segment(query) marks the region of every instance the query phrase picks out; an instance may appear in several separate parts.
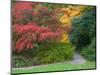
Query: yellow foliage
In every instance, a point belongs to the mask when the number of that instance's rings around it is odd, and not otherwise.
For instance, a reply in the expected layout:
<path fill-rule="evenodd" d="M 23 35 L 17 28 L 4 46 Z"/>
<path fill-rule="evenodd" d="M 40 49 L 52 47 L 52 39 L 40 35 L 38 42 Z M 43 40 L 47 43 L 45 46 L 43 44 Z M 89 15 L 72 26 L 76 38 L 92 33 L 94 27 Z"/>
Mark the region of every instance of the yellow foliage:
<path fill-rule="evenodd" d="M 64 8 L 61 9 L 61 10 L 64 15 L 62 16 L 61 17 L 59 20 L 62 24 L 61 26 L 71 25 L 71 22 L 72 18 L 76 16 L 76 17 L 80 17 L 82 12 L 85 10 L 86 6 L 75 6 L 69 5 L 68 7 Z M 63 33 L 62 36 L 61 42 L 68 43 L 69 41 L 68 34 L 67 33 Z"/>
<path fill-rule="evenodd" d="M 78 10 L 74 10 L 76 11 L 71 11 L 70 17 L 72 18 L 72 17 L 80 15 L 80 11 Z"/>
<path fill-rule="evenodd" d="M 72 17 L 80 15 L 82 11 L 84 11 L 87 6 L 73 6 L 69 5 L 68 7 L 64 8 L 61 9 L 62 13 L 63 11 L 65 15 L 66 13 L 70 18 L 74 18 Z"/>
<path fill-rule="evenodd" d="M 62 36 L 61 42 L 66 43 L 70 42 L 69 41 L 69 38 L 67 33 L 63 33 Z"/>
<path fill-rule="evenodd" d="M 70 16 L 70 12 L 71 12 L 70 8 L 66 7 L 68 8 L 62 8 L 61 10 L 63 13 L 68 15 L 69 16 Z"/>
<path fill-rule="evenodd" d="M 60 18 L 60 22 L 63 24 L 70 24 L 71 23 L 70 16 L 69 18 L 67 14 L 66 14 Z"/>

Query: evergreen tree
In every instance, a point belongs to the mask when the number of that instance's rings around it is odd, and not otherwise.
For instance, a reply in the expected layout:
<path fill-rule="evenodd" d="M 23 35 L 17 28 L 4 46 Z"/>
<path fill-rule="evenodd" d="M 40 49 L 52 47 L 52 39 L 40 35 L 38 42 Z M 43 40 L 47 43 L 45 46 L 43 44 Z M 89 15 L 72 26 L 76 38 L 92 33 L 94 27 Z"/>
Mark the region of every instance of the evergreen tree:
<path fill-rule="evenodd" d="M 96 32 L 96 7 L 94 6 L 90 7 L 88 7 L 83 13 L 81 16 L 82 17 L 74 18 L 72 21 L 73 30 L 70 36 L 70 39 L 72 43 L 76 46 L 76 50 L 80 50 L 79 51 L 84 47 L 85 47 L 90 44 L 93 38 L 94 36 L 95 38 Z"/>

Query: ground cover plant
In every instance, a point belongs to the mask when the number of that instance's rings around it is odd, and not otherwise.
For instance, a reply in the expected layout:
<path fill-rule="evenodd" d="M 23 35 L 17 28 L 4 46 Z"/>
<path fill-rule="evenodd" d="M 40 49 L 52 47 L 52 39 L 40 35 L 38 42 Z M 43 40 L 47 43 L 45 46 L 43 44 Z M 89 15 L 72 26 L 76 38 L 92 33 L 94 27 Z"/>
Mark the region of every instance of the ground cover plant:
<path fill-rule="evenodd" d="M 74 68 L 77 66 L 79 67 L 78 69 L 88 69 L 95 68 L 96 52 L 96 27 L 96 8 L 95 6 L 81 5 L 64 4 L 46 3 L 37 2 L 19 1 L 13 1 L 12 4 L 12 62 L 12 68 L 21 68 L 28 67 L 51 64 L 56 65 L 56 63 L 60 63 L 61 62 L 66 62 L 63 64 L 61 63 L 61 65 L 69 65 L 67 64 L 72 65 L 71 69 L 69 66 L 70 70 L 74 70 L 78 68 Z M 68 70 L 67 68 L 61 69 L 59 67 L 58 71 L 63 70 Z M 31 69 L 30 72 L 28 69 L 28 73 L 33 71 L 34 73 L 35 71 L 36 70 Z M 15 71 L 13 72 L 17 73 L 24 73 L 23 72 Z M 77 62 L 76 58 L 81 58 L 77 60 L 81 60 L 78 62 Z M 37 67 L 36 73 L 41 71 L 37 71 L 38 70 L 40 70 Z M 57 71 L 55 70 L 47 69 L 49 70 L 47 71 Z M 81 63 L 84 59 L 85 62 L 81 64 Z M 87 67 L 83 67 L 82 65 L 86 65 Z M 90 67 L 88 67 L 87 64 L 90 64 Z M 79 65 L 77 64 L 76 66 L 76 62 L 80 64 Z"/>

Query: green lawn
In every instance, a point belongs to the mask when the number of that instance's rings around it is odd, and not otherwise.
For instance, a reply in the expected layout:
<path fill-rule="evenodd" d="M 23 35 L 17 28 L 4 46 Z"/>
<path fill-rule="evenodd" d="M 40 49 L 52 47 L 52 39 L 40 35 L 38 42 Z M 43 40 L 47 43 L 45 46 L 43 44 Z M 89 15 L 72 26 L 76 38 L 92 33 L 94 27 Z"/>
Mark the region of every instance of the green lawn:
<path fill-rule="evenodd" d="M 45 72 L 58 71 L 65 71 L 66 69 L 66 71 L 70 70 L 74 70 L 87 69 L 95 69 L 95 62 L 91 62 L 87 61 L 86 63 L 82 64 L 72 64 L 67 62 L 66 64 L 66 62 L 57 64 L 51 64 L 44 66 L 39 66 L 31 68 L 25 69 L 18 69 L 16 70 L 12 69 L 12 74 L 21 73 L 32 73 L 41 72 Z"/>

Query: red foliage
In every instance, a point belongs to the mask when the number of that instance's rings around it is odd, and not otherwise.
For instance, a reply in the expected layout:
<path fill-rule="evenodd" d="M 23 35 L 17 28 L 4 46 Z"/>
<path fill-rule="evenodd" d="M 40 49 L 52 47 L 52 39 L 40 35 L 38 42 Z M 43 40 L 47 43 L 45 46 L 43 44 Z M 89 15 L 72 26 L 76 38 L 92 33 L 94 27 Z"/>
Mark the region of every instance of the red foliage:
<path fill-rule="evenodd" d="M 23 25 L 17 24 L 13 26 L 13 32 L 17 33 L 19 37 L 19 38 L 16 43 L 15 46 L 16 50 L 19 52 L 23 50 L 24 49 L 32 48 L 35 47 L 35 43 L 38 42 L 40 42 L 48 40 L 52 40 L 56 39 L 59 35 L 59 33 L 55 32 L 51 32 L 53 31 L 49 28 L 45 27 L 41 27 L 37 25 L 34 23 L 28 23 L 27 25 Z"/>
<path fill-rule="evenodd" d="M 41 33 L 39 37 L 39 41 L 44 41 L 48 39 L 51 40 L 57 40 L 57 38 L 60 34 L 56 32 L 48 32 L 46 33 Z"/>
<path fill-rule="evenodd" d="M 26 48 L 26 49 L 31 48 L 35 47 L 34 46 L 34 44 L 32 44 L 32 40 L 30 40 L 20 37 L 22 38 L 18 39 L 17 43 L 16 41 L 15 47 L 17 50 L 17 52 L 19 52 Z"/>
<path fill-rule="evenodd" d="M 38 26 L 34 23 L 29 23 L 25 25 L 19 24 L 15 24 L 13 27 L 13 32 L 17 32 L 18 35 L 19 33 L 19 35 L 27 32 L 30 31 L 37 33 L 50 32 L 52 30 L 50 28 L 44 27 L 40 27 Z"/>
<path fill-rule="evenodd" d="M 32 12 L 32 5 L 34 4 L 32 2 L 17 2 L 14 4 L 13 9 L 12 9 L 13 15 L 15 16 L 15 18 L 17 18 L 17 19 L 22 19 L 25 18 L 25 15 L 22 14 L 26 12 L 28 13 L 29 12 L 31 13 Z M 27 12 L 27 11 L 29 11 Z"/>
<path fill-rule="evenodd" d="M 32 17 L 32 15 L 34 15 L 39 14 L 37 12 L 33 11 L 33 5 L 34 7 L 37 3 L 38 4 L 40 3 L 27 2 L 18 2 L 14 3 L 12 10 L 13 15 L 14 19 L 14 23 L 19 23 L 17 22 L 25 19 L 30 19 L 28 18 Z"/>
<path fill-rule="evenodd" d="M 25 25 L 19 24 L 15 24 L 13 27 L 13 32 L 17 32 L 17 34 L 20 34 L 18 35 L 25 33 L 29 31 L 33 31 L 34 32 L 35 30 L 35 33 L 38 29 L 38 25 L 37 27 L 35 23 L 29 24 L 31 23 Z"/>

